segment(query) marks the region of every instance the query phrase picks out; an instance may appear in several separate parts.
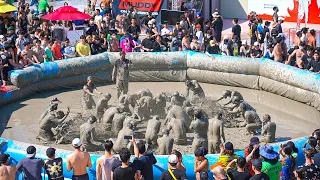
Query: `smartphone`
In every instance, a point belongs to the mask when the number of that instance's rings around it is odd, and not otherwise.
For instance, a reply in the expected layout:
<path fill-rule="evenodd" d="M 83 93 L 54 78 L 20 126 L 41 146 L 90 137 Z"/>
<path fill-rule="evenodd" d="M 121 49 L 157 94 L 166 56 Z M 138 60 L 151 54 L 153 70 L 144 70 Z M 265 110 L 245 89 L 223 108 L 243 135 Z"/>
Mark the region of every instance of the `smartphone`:
<path fill-rule="evenodd" d="M 131 140 L 132 138 L 132 136 L 124 136 L 124 140 L 125 139 Z"/>

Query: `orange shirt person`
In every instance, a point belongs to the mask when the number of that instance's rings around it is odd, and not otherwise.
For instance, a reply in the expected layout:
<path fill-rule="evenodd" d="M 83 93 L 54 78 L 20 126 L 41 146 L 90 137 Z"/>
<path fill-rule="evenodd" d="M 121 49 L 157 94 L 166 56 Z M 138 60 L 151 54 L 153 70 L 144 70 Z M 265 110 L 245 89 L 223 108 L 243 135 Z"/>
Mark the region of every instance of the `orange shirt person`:
<path fill-rule="evenodd" d="M 54 60 L 60 60 L 62 59 L 61 44 L 60 46 L 58 38 L 55 38 L 53 46 L 52 45 L 51 49 L 53 56 Z"/>

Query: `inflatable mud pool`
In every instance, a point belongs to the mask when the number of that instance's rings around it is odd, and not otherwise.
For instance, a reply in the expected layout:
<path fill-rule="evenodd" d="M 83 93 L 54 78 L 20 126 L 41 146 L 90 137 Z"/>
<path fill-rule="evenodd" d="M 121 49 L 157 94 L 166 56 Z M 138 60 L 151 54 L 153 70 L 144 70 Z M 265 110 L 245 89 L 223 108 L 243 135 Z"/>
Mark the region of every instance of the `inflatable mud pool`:
<path fill-rule="evenodd" d="M 183 82 L 189 79 L 196 80 L 203 85 L 205 92 L 214 96 L 223 89 L 238 89 L 248 101 L 258 107 L 257 111 L 260 117 L 268 112 L 277 124 L 277 143 L 271 145 L 278 151 L 280 144 L 287 140 L 291 139 L 299 150 L 297 165 L 304 162 L 302 147 L 306 141 L 309 134 L 320 125 L 320 90 L 319 75 L 266 59 L 257 59 L 221 56 L 210 56 L 200 53 L 186 51 L 184 52 L 140 53 L 128 53 L 126 58 L 131 60 L 133 64 L 130 74 L 129 93 L 136 90 L 138 86 L 151 86 L 151 91 L 156 91 L 160 88 L 164 91 L 174 91 L 183 89 Z M 34 118 L 39 116 L 38 111 L 44 109 L 37 104 L 45 104 L 42 99 L 64 92 L 70 93 L 64 96 L 78 96 L 81 90 L 75 91 L 73 87 L 80 87 L 85 84 L 88 76 L 92 76 L 96 84 L 106 85 L 102 87 L 98 86 L 98 90 L 114 91 L 111 79 L 112 70 L 115 62 L 119 57 L 119 53 L 105 53 L 97 55 L 39 64 L 28 67 L 22 70 L 11 71 L 11 81 L 17 89 L 9 92 L 0 94 L 0 114 L 2 139 L 0 137 L 0 142 L 3 142 L 2 153 L 7 153 L 11 155 L 10 162 L 15 164 L 25 157 L 26 149 L 31 143 L 37 147 L 37 157 L 46 159 L 45 151 L 52 144 L 40 145 L 34 140 L 34 131 L 37 131 Z M 159 178 L 162 171 L 167 169 L 168 160 L 166 155 L 156 155 L 157 161 L 153 168 L 155 180 Z M 185 154 L 182 160 L 186 167 L 188 179 L 194 179 L 194 154 Z M 63 158 L 65 163 L 66 157 L 73 152 L 69 146 L 58 146 L 55 156 Z M 95 161 L 101 155 L 91 154 L 93 165 L 88 171 L 90 179 L 95 179 Z M 206 156 L 210 165 L 216 164 L 219 154 L 211 154 Z M 73 172 L 67 172 L 64 167 L 64 174 L 66 178 L 71 178 Z M 68 103 L 69 99 L 66 97 L 61 104 Z M 243 151 L 238 150 L 235 154 L 244 155 Z M 294 128 L 297 133 L 288 133 Z M 30 126 L 28 118 L 33 119 Z M 285 116 L 277 115 L 285 112 Z M 234 141 L 227 137 L 227 141 Z"/>

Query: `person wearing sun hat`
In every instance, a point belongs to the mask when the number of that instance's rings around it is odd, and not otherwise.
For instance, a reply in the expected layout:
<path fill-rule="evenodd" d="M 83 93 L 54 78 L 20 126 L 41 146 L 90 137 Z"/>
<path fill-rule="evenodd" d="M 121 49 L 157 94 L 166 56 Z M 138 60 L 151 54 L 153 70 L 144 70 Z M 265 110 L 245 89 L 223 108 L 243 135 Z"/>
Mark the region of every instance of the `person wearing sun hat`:
<path fill-rule="evenodd" d="M 260 157 L 260 145 L 260 141 L 258 137 L 252 137 L 250 140 L 249 146 L 247 146 L 244 150 L 244 154 L 248 163 L 248 171 L 252 176 L 254 175 L 254 171 L 252 169 L 252 160 L 259 159 Z"/>
<path fill-rule="evenodd" d="M 168 158 L 168 170 L 163 171 L 160 177 L 160 180 L 170 180 L 174 179 L 179 180 L 187 180 L 185 172 L 180 169 L 177 168 L 178 161 L 178 157 L 174 154 L 170 154 Z"/>
<path fill-rule="evenodd" d="M 278 180 L 279 178 L 280 173 L 282 169 L 282 166 L 278 159 L 279 159 L 279 154 L 275 151 L 274 150 L 272 146 L 265 145 L 265 146 L 260 147 L 260 155 L 263 159 L 262 167 L 261 172 L 263 172 L 267 174 L 269 176 L 270 180 Z"/>

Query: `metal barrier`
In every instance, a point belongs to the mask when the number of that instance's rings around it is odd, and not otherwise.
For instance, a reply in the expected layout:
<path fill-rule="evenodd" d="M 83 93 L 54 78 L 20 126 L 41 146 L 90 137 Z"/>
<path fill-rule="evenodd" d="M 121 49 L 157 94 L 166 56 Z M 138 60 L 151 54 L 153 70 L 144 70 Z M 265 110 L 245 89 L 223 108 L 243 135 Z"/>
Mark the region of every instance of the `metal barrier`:
<path fill-rule="evenodd" d="M 292 28 L 290 28 L 288 32 L 287 39 L 287 43 L 288 47 L 294 46 L 294 40 L 296 36 L 296 32 L 302 29 Z M 319 47 L 320 47 L 320 30 L 315 30 L 316 32 L 316 46 Z M 309 32 L 308 34 L 310 35 Z"/>

